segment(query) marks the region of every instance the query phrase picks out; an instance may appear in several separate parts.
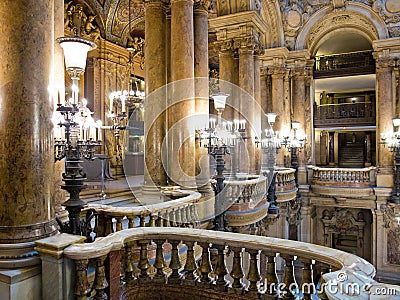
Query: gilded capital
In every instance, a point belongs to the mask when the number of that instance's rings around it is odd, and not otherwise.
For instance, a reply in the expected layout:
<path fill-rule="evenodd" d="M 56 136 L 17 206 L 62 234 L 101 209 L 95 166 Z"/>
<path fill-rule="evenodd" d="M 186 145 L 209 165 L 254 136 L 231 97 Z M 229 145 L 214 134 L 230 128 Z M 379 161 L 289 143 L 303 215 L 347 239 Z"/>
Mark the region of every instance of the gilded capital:
<path fill-rule="evenodd" d="M 258 37 L 254 35 L 249 36 L 236 38 L 235 37 L 233 44 L 234 48 L 239 49 L 244 49 L 253 50 L 256 55 L 260 55 L 263 53 L 264 49 Z"/>
<path fill-rule="evenodd" d="M 203 10 L 207 13 L 211 5 L 211 2 L 208 0 L 194 0 L 194 9 L 197 10 Z"/>
<path fill-rule="evenodd" d="M 234 52 L 235 50 L 234 45 L 234 41 L 231 39 L 227 39 L 225 40 L 217 41 L 213 43 L 214 49 L 218 52 L 224 52 L 222 53 L 229 52 Z"/>

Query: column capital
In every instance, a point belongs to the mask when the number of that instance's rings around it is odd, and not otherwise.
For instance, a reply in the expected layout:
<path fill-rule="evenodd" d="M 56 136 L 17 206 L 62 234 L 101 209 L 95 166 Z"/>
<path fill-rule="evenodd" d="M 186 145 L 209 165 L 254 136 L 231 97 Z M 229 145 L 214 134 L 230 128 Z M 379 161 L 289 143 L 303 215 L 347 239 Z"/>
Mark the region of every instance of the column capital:
<path fill-rule="evenodd" d="M 264 48 L 261 42 L 258 37 L 254 35 L 250 35 L 250 36 L 234 38 L 233 41 L 233 46 L 240 51 L 241 50 L 249 50 L 254 51 L 254 54 L 259 55 L 263 54 Z"/>
<path fill-rule="evenodd" d="M 194 8 L 196 11 L 200 11 L 206 13 L 208 13 L 209 7 L 210 9 L 211 2 L 208 0 L 194 0 Z"/>
<path fill-rule="evenodd" d="M 267 69 L 268 75 L 276 76 L 279 77 L 283 78 L 288 70 L 285 66 L 279 65 L 275 65 L 273 66 L 269 66 Z"/>
<path fill-rule="evenodd" d="M 192 0 L 170 0 L 171 4 L 171 5 L 175 3 L 183 2 L 190 3 L 192 5 L 194 5 L 194 1 Z"/>
<path fill-rule="evenodd" d="M 224 39 L 226 40 L 217 41 L 213 43 L 213 46 L 215 50 L 222 53 L 235 52 L 234 43 L 232 39 Z"/>
<path fill-rule="evenodd" d="M 397 67 L 399 66 L 399 62 L 397 58 L 396 58 L 385 56 L 381 57 L 377 57 L 376 60 L 376 66 L 377 72 L 381 71 L 384 69 L 388 68 Z"/>

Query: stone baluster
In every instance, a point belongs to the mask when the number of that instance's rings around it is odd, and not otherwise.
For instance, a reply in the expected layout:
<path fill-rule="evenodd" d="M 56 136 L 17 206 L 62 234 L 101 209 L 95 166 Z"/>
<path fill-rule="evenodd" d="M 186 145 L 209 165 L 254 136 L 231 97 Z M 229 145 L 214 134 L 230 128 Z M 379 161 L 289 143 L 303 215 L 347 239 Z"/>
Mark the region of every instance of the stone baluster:
<path fill-rule="evenodd" d="M 108 215 L 104 218 L 106 218 L 105 235 L 106 236 L 114 232 L 113 227 L 112 217 Z"/>
<path fill-rule="evenodd" d="M 173 209 L 172 208 L 169 214 L 170 222 L 170 226 L 173 227 L 177 227 L 176 218 L 175 210 Z"/>
<path fill-rule="evenodd" d="M 156 213 L 157 218 L 156 221 L 156 227 L 164 227 L 164 220 L 163 216 L 161 212 L 157 212 L 159 213 Z"/>
<path fill-rule="evenodd" d="M 197 284 L 200 285 L 204 286 L 205 285 L 209 286 L 211 282 L 211 278 L 209 277 L 209 273 L 212 271 L 210 259 L 209 250 L 209 244 L 207 243 L 201 243 L 200 245 L 202 248 L 202 256 L 201 263 L 199 268 L 200 276 L 198 280 Z"/>
<path fill-rule="evenodd" d="M 187 225 L 189 228 L 192 225 L 194 220 L 192 219 L 191 214 L 191 208 L 192 204 L 188 204 L 190 205 L 185 206 L 185 211 L 186 219 L 188 224 Z"/>
<path fill-rule="evenodd" d="M 184 284 L 194 286 L 197 279 L 197 278 L 194 272 L 197 268 L 197 267 L 194 254 L 194 242 L 185 242 L 185 243 L 187 247 L 187 256 L 185 266 L 184 265 L 185 277 Z"/>
<path fill-rule="evenodd" d="M 267 295 L 266 299 L 276 299 L 278 295 L 278 284 L 279 282 L 276 271 L 276 256 L 271 253 L 265 253 L 265 254 L 267 258 L 266 281 L 266 287 L 265 294 Z"/>
<path fill-rule="evenodd" d="M 257 282 L 260 281 L 261 277 L 258 269 L 257 260 L 257 256 L 259 252 L 258 250 L 246 250 L 250 255 L 250 259 L 249 270 L 247 275 L 247 279 L 250 283 L 248 289 L 247 294 L 252 297 L 258 297 L 258 291 Z"/>
<path fill-rule="evenodd" d="M 315 294 L 316 293 L 315 286 L 313 283 L 313 279 L 312 260 L 310 259 L 303 259 L 302 257 L 301 261 L 303 262 L 302 281 L 302 286 L 301 290 L 303 293 L 303 299 L 308 300 L 312 300 L 311 295 Z"/>
<path fill-rule="evenodd" d="M 116 217 L 116 230 L 117 232 L 122 230 L 122 218 L 124 217 Z"/>
<path fill-rule="evenodd" d="M 140 245 L 140 257 L 138 267 L 140 269 L 139 280 L 145 280 L 149 278 L 147 271 L 150 266 L 148 259 L 148 248 L 147 248 L 150 241 L 148 240 L 142 240 L 137 243 Z"/>
<path fill-rule="evenodd" d="M 157 215 L 155 214 L 151 214 L 150 216 L 149 227 L 156 227 L 156 223 Z"/>
<path fill-rule="evenodd" d="M 134 228 L 135 226 L 135 217 L 128 217 L 128 228 Z"/>
<path fill-rule="evenodd" d="M 134 272 L 133 274 L 134 268 L 134 267 L 132 255 L 132 251 L 133 247 L 132 243 L 128 243 L 125 245 L 124 264 L 124 280 L 128 286 L 130 284 L 134 278 Z"/>
<path fill-rule="evenodd" d="M 183 227 L 187 227 L 188 220 L 187 217 L 186 211 L 186 207 L 183 207 L 179 210 L 181 210 L 181 215 L 182 225 Z"/>
<path fill-rule="evenodd" d="M 295 297 L 289 287 L 293 287 L 293 286 L 297 285 L 294 275 L 294 264 L 293 266 L 294 257 L 292 256 L 285 256 L 281 255 L 284 259 L 285 261 L 284 272 L 282 280 L 283 286 L 283 292 L 284 294 L 283 299 L 295 299 Z"/>
<path fill-rule="evenodd" d="M 75 260 L 76 273 L 75 284 L 74 294 L 78 297 L 75 298 L 78 300 L 85 300 L 87 299 L 87 295 L 90 291 L 90 287 L 88 281 L 87 274 L 87 270 L 88 260 L 86 259 L 83 259 L 79 260 Z"/>
<path fill-rule="evenodd" d="M 172 271 L 172 272 L 168 279 L 168 283 L 176 284 L 180 284 L 181 280 L 181 276 L 179 272 L 180 267 L 181 269 L 181 264 L 179 256 L 179 250 L 178 246 L 180 242 L 180 241 L 173 240 L 169 242 L 172 246 L 171 255 L 171 260 L 169 266 L 169 267 Z"/>
<path fill-rule="evenodd" d="M 156 269 L 156 273 L 152 281 L 156 280 L 158 282 L 165 283 L 166 281 L 166 275 L 163 271 L 165 264 L 163 253 L 163 245 L 165 241 L 163 240 L 154 240 L 157 246 L 156 251 L 156 255 L 155 259 L 154 266 Z"/>
<path fill-rule="evenodd" d="M 233 279 L 234 280 L 232 284 L 232 290 L 229 290 L 236 294 L 243 294 L 244 290 L 244 286 L 242 282 L 242 281 L 244 274 L 242 268 L 241 258 L 242 248 L 231 248 L 231 249 L 234 253 L 232 269 L 230 273 L 230 275 Z"/>
<path fill-rule="evenodd" d="M 317 295 L 318 297 L 319 298 L 325 300 L 325 299 L 329 299 L 326 294 L 325 291 L 325 286 L 326 284 L 324 279 L 323 278 L 323 274 L 331 272 L 331 271 L 330 267 L 322 263 L 318 263 L 320 264 L 320 273 L 319 284 L 320 288 Z"/>
<path fill-rule="evenodd" d="M 140 217 L 140 227 L 146 227 L 146 215 L 142 214 Z"/>
<path fill-rule="evenodd" d="M 107 256 L 105 255 L 106 256 L 102 256 L 95 259 L 96 266 L 94 283 L 93 284 L 93 288 L 96 292 L 94 299 L 97 300 L 107 300 L 108 298 L 107 293 L 106 295 L 105 290 L 108 286 L 108 283 L 106 279 L 104 262 Z"/>
<path fill-rule="evenodd" d="M 224 291 L 226 292 L 228 288 L 228 283 L 225 279 L 225 275 L 228 274 L 225 263 L 225 253 L 224 255 L 225 246 L 218 245 L 214 245 L 218 252 L 215 269 L 214 272 L 217 278 L 216 281 L 215 289 L 219 291 Z"/>
<path fill-rule="evenodd" d="M 170 220 L 170 214 L 167 210 L 163 215 L 164 228 L 165 227 L 171 227 Z"/>

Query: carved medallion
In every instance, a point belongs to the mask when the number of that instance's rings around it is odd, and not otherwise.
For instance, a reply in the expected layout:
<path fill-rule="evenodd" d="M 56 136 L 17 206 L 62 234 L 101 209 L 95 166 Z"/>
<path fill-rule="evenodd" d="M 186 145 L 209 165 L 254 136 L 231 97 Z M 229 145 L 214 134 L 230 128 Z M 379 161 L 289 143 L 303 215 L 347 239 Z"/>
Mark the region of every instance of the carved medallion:
<path fill-rule="evenodd" d="M 400 12 L 400 1 L 396 0 L 387 0 L 385 6 L 388 12 L 395 13 L 396 13 Z"/>

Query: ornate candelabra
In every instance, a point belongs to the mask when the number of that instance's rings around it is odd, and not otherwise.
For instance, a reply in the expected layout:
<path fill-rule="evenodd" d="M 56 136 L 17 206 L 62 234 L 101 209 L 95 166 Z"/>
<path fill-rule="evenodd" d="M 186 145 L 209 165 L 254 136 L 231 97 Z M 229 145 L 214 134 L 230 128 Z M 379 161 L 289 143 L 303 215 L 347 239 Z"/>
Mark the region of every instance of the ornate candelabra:
<path fill-rule="evenodd" d="M 55 161 L 61 160 L 65 158 L 65 172 L 62 176 L 65 184 L 60 187 L 70 193 L 70 198 L 63 205 L 69 213 L 69 223 L 62 226 L 62 231 L 74 234 L 81 234 L 84 229 L 80 224 L 80 216 L 81 210 L 85 203 L 80 198 L 80 193 L 86 186 L 84 183 L 86 177 L 80 164 L 83 159 L 93 159 L 96 147 L 101 145 L 101 123 L 95 124 L 90 111 L 87 107 L 87 101 L 83 98 L 79 104 L 78 95 L 78 81 L 80 76 L 84 73 L 86 62 L 87 52 L 97 47 L 94 43 L 78 36 L 72 37 L 63 37 L 56 39 L 64 51 L 66 70 L 73 80 L 72 97 L 61 105 L 59 97 L 56 112 L 59 112 L 56 124 L 60 126 L 58 131 L 56 128 L 54 149 L 55 153 Z"/>
<path fill-rule="evenodd" d="M 272 215 L 272 214 L 277 215 L 279 214 L 279 208 L 277 205 L 275 191 L 275 184 L 276 174 L 274 170 L 276 159 L 276 155 L 281 147 L 281 145 L 276 133 L 273 129 L 276 117 L 276 113 L 267 113 L 266 115 L 269 128 L 265 130 L 265 138 L 260 141 L 256 141 L 257 146 L 261 143 L 261 148 L 263 152 L 262 158 L 261 171 L 263 176 L 267 177 L 267 194 L 267 198 L 270 204 L 269 206 L 268 213 Z"/>
<path fill-rule="evenodd" d="M 225 178 L 223 172 L 225 169 L 224 155 L 231 155 L 230 149 L 234 147 L 236 144 L 237 139 L 246 138 L 242 136 L 246 132 L 245 125 L 245 121 L 234 120 L 233 122 L 222 122 L 222 113 L 225 108 L 226 99 L 229 95 L 223 93 L 219 93 L 211 97 L 214 99 L 214 106 L 218 114 L 217 120 L 211 118 L 209 121 L 209 127 L 201 130 L 197 130 L 196 134 L 200 140 L 200 147 L 203 143 L 207 149 L 209 154 L 215 159 L 216 165 L 216 169 L 215 184 L 213 184 L 213 188 L 215 196 L 214 212 L 215 216 L 214 221 L 214 230 L 221 231 L 227 231 L 227 222 L 225 216 L 225 201 L 224 182 Z"/>
<path fill-rule="evenodd" d="M 295 169 L 295 182 L 297 190 L 297 194 L 296 197 L 299 198 L 301 197 L 298 187 L 298 160 L 297 151 L 300 151 L 299 152 L 304 148 L 306 144 L 306 140 L 305 136 L 298 136 L 297 131 L 298 131 L 300 127 L 300 123 L 293 120 L 292 124 L 293 134 L 290 136 L 284 136 L 281 145 L 290 150 L 291 154 L 291 168 Z"/>
<path fill-rule="evenodd" d="M 392 194 L 389 202 L 396 204 L 400 204 L 400 133 L 399 129 L 400 125 L 400 118 L 393 118 L 393 127 L 398 130 L 391 133 L 382 133 L 381 138 L 382 144 L 387 145 L 392 153 L 394 152 L 394 184 Z"/>

